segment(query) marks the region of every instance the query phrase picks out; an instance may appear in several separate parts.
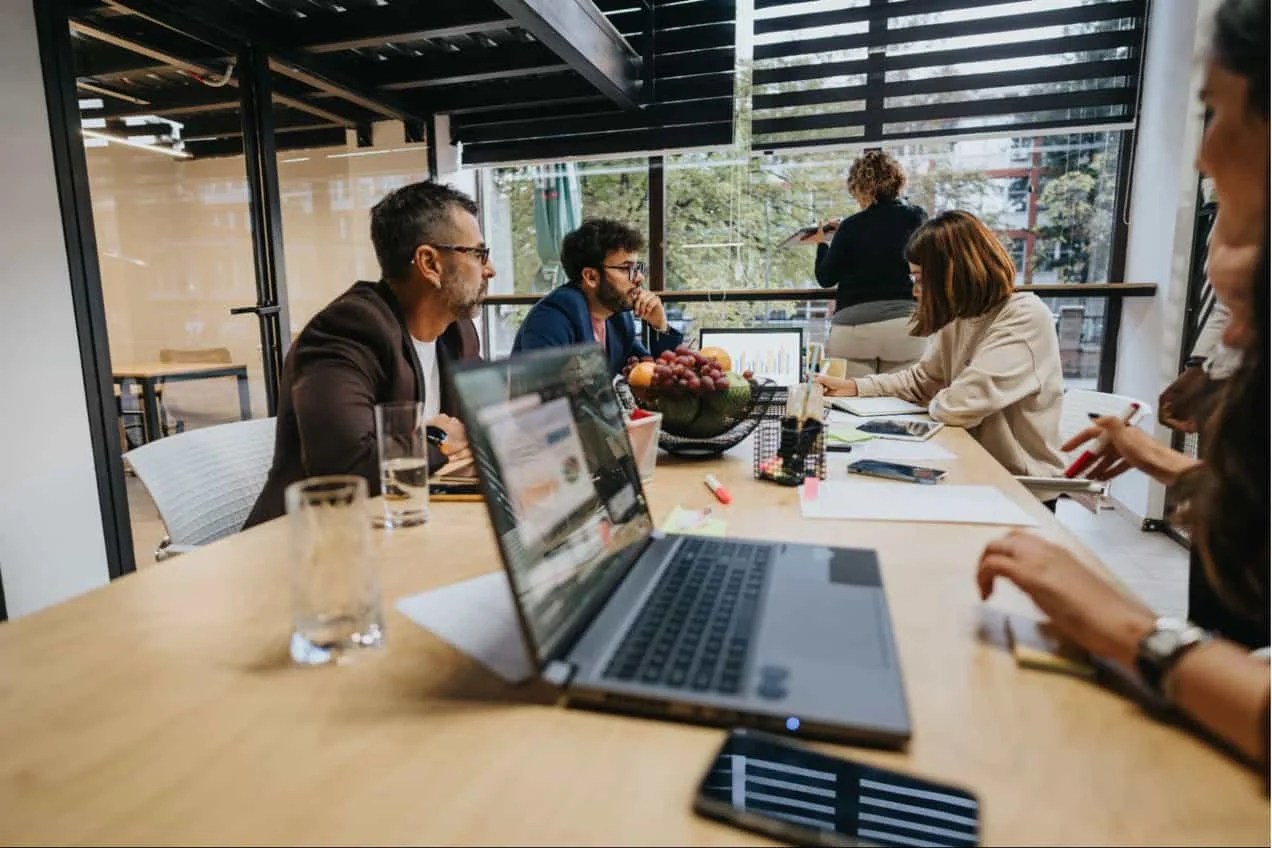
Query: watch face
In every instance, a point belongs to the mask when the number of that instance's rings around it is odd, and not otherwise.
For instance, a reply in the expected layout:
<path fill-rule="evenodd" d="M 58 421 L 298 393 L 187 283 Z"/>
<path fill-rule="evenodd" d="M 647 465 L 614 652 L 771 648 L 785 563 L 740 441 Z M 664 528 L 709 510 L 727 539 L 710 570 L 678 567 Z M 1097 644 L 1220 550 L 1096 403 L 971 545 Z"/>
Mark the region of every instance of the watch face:
<path fill-rule="evenodd" d="M 1172 630 L 1163 630 L 1159 629 L 1148 635 L 1144 641 L 1144 646 L 1150 654 L 1157 658 L 1168 657 L 1176 648 L 1180 639 L 1179 631 Z"/>

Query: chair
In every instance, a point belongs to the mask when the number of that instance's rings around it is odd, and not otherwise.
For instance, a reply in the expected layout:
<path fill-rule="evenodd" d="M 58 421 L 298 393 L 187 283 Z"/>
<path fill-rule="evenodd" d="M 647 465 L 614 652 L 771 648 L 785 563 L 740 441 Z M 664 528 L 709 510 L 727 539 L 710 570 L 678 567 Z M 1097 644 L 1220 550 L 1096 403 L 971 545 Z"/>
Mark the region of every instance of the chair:
<path fill-rule="evenodd" d="M 200 429 L 153 441 L 125 454 L 125 458 L 154 501 L 168 533 L 154 554 L 157 561 L 238 532 L 262 489 L 273 459 L 276 418 L 265 418 L 231 423 Z"/>
<path fill-rule="evenodd" d="M 159 402 L 162 436 L 184 432 L 191 413 L 197 418 L 199 411 L 187 402 L 200 395 L 206 394 L 206 390 L 187 391 L 186 403 L 182 404 L 182 388 L 178 383 L 165 387 L 161 385 L 157 391 Z M 161 363 L 199 363 L 228 364 L 233 361 L 230 350 L 224 347 L 194 349 L 159 349 L 159 359 Z M 173 399 L 177 401 L 175 413 L 170 411 L 174 406 Z M 184 409 L 184 417 L 178 416 Z M 169 426 L 170 417 L 172 422 Z"/>
<path fill-rule="evenodd" d="M 1141 408 L 1137 422 L 1139 426 L 1154 420 L 1154 409 L 1145 402 L 1126 396 L 1084 389 L 1067 389 L 1062 398 L 1060 428 L 1061 442 L 1065 441 L 1091 425 L 1089 414 L 1120 416 L 1131 403 L 1139 403 Z M 1026 487 L 1040 500 L 1049 501 L 1061 494 L 1055 489 L 1041 484 L 1025 483 Z M 1086 446 L 1079 446 L 1073 450 L 1062 455 L 1066 466 L 1076 459 Z M 1102 494 L 1108 485 L 1093 483 L 1092 494 Z"/>

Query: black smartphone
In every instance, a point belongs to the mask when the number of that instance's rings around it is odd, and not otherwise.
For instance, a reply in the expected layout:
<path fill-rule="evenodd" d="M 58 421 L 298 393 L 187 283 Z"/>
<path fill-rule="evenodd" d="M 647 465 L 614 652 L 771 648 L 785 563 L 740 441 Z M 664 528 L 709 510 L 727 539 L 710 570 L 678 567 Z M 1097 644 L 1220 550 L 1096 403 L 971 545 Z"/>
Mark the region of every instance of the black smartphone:
<path fill-rule="evenodd" d="M 899 463 L 868 459 L 862 459 L 848 465 L 847 470 L 852 473 L 923 484 L 934 484 L 940 481 L 946 476 L 947 472 L 941 469 L 908 465 Z"/>
<path fill-rule="evenodd" d="M 979 838 L 979 803 L 976 796 L 966 790 L 818 753 L 786 739 L 739 728 L 729 734 L 700 785 L 693 808 L 699 814 L 798 845 L 975 846 Z"/>
<path fill-rule="evenodd" d="M 940 429 L 941 425 L 936 422 L 917 420 L 895 419 L 873 419 L 864 421 L 855 426 L 859 431 L 879 436 L 916 440 L 924 440 Z"/>

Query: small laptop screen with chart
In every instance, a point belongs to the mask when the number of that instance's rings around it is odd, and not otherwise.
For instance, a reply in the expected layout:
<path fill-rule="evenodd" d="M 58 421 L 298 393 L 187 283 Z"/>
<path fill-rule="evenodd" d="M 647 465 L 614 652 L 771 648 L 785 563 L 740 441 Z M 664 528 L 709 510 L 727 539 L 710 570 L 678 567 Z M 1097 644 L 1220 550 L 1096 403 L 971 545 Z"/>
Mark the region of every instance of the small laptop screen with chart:
<path fill-rule="evenodd" d="M 721 348 L 729 353 L 735 371 L 740 373 L 749 369 L 758 378 L 770 379 L 780 386 L 798 385 L 802 376 L 802 356 L 804 348 L 804 331 L 798 328 L 732 328 L 704 329 L 699 334 L 699 348 L 712 346 Z"/>

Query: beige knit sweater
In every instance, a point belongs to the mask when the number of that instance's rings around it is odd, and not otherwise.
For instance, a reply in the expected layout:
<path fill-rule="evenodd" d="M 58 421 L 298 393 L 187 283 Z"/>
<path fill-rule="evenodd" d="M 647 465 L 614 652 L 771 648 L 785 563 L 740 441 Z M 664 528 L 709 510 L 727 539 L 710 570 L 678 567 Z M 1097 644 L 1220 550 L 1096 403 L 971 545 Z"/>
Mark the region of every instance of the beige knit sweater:
<path fill-rule="evenodd" d="M 1061 404 L 1063 390 L 1061 362 L 1052 313 L 1035 294 L 1016 292 L 998 309 L 975 319 L 957 319 L 932 335 L 921 361 L 907 369 L 855 380 L 860 396 L 896 396 L 915 403 L 927 404 L 932 417 L 948 425 L 964 427 L 1010 472 L 1017 475 L 1059 476 L 1065 468 L 1059 451 Z"/>

